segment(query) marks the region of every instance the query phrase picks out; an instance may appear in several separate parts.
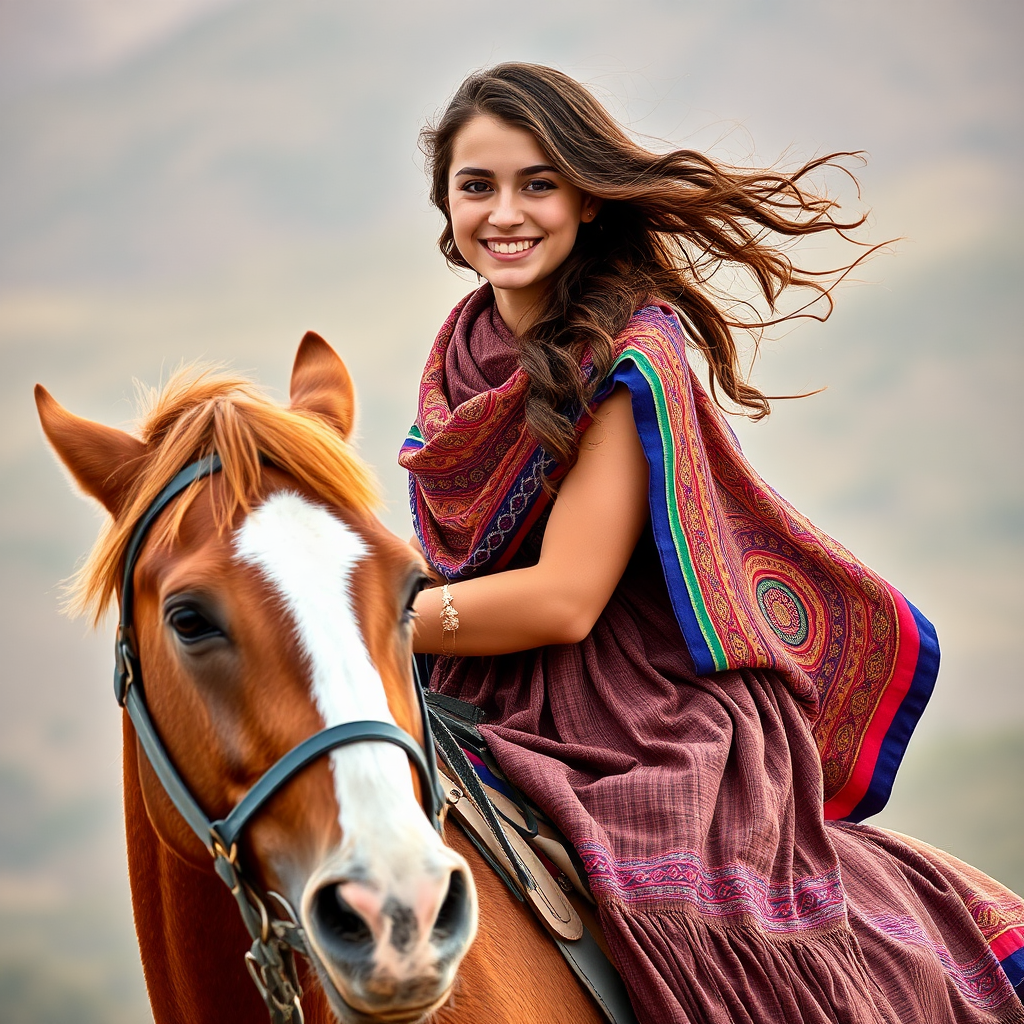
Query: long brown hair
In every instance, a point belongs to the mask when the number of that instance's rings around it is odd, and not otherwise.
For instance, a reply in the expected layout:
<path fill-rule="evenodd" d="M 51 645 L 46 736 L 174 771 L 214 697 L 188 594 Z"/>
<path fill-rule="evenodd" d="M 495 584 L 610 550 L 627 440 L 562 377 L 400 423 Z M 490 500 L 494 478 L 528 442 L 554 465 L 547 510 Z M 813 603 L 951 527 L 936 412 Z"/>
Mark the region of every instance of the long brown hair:
<path fill-rule="evenodd" d="M 864 223 L 864 216 L 845 221 L 835 218 L 836 203 L 803 184 L 810 175 L 855 154 L 835 153 L 810 160 L 791 173 L 727 166 L 691 149 L 655 154 L 638 145 L 582 85 L 559 71 L 540 65 L 506 62 L 465 79 L 438 121 L 420 133 L 431 181 L 431 200 L 447 218 L 438 246 L 451 265 L 469 267 L 456 247 L 447 205 L 449 169 L 456 135 L 474 117 L 485 114 L 534 136 L 560 174 L 583 191 L 604 201 L 594 222 L 581 224 L 573 250 L 558 271 L 531 325 L 520 339 L 521 362 L 531 382 L 526 402 L 527 423 L 534 437 L 560 462 L 573 463 L 576 452 L 575 418 L 612 362 L 612 341 L 638 307 L 656 298 L 678 309 L 709 366 L 711 395 L 725 409 L 719 391 L 754 420 L 770 413 L 770 399 L 745 379 L 733 334 L 734 329 L 758 329 L 802 315 L 825 320 L 831 311 L 831 288 L 876 247 L 871 247 L 850 265 L 826 271 L 796 267 L 785 251 L 786 238 L 831 231 L 841 234 Z M 771 315 L 744 323 L 730 318 L 717 304 L 708 281 L 720 268 L 730 265 L 748 272 Z M 776 315 L 777 300 L 786 287 L 811 288 L 814 299 L 792 314 Z M 586 382 L 580 372 L 580 360 L 589 348 L 596 373 Z M 814 300 L 825 299 L 825 312 L 808 311 Z"/>

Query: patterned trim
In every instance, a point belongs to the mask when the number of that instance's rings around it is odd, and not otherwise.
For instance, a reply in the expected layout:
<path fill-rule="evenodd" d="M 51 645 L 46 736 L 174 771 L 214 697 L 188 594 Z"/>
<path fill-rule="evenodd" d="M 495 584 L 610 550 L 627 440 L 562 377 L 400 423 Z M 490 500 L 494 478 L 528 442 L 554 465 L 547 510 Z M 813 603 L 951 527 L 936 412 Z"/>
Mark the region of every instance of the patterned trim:
<path fill-rule="evenodd" d="M 888 802 L 896 776 L 913 732 L 931 696 L 938 675 L 940 655 L 937 635 L 931 623 L 897 591 L 890 587 L 890 592 L 896 602 L 904 640 L 893 679 L 865 734 L 857 765 L 848 783 L 825 806 L 825 818 L 858 822 L 879 812 Z"/>
<path fill-rule="evenodd" d="M 689 903 L 703 916 L 721 918 L 743 914 L 754 917 L 767 932 L 786 933 L 808 929 L 845 916 L 846 906 L 838 866 L 827 873 L 786 882 L 771 882 L 760 877 L 747 867 L 736 864 L 710 869 L 705 866 L 699 854 L 692 851 L 675 851 L 650 859 L 616 861 L 600 843 L 585 841 L 577 846 L 593 890 L 629 903 L 663 900 L 677 900 Z"/>
<path fill-rule="evenodd" d="M 998 896 L 979 892 L 971 895 L 966 899 L 967 906 L 993 954 L 1000 963 L 1011 984 L 1016 988 L 1024 984 L 1024 905 L 1018 896 L 1007 889 Z"/>
<path fill-rule="evenodd" d="M 1024 984 L 1024 933 L 1020 935 L 1021 947 L 999 960 L 1000 966 L 1006 975 L 1010 984 L 1016 989 L 1020 989 Z"/>
<path fill-rule="evenodd" d="M 958 964 L 945 946 L 926 935 L 918 922 L 908 916 L 884 915 L 879 917 L 867 919 L 869 923 L 892 938 L 928 951 L 939 961 L 945 974 L 950 978 L 964 999 L 979 1009 L 993 1010 L 1015 996 L 1012 986 L 996 957 L 987 949 L 977 959 L 966 964 Z"/>

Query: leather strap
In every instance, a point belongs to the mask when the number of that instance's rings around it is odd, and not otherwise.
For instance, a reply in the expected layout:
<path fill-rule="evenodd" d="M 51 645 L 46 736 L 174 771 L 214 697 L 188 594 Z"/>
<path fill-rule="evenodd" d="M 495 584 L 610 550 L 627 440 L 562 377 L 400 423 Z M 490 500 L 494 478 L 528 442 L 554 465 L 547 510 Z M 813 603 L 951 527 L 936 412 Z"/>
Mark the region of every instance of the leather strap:
<path fill-rule="evenodd" d="M 431 711 L 433 734 L 437 748 L 445 764 L 454 774 L 459 786 L 469 796 L 486 825 L 492 839 L 497 845 L 523 890 L 529 890 L 535 887 L 535 882 L 506 836 L 493 806 L 484 791 L 474 768 L 442 719 Z"/>
<path fill-rule="evenodd" d="M 328 751 L 359 742 L 368 741 L 388 742 L 400 747 L 414 764 L 419 774 L 425 798 L 430 801 L 435 820 L 443 805 L 444 795 L 436 778 L 436 769 L 432 776 L 419 743 L 403 730 L 388 722 L 371 720 L 347 723 L 325 729 L 303 741 L 286 754 L 266 771 L 225 818 L 212 823 L 211 828 L 222 840 L 226 849 L 236 841 L 253 815 L 289 780 L 309 764 Z"/>
<path fill-rule="evenodd" d="M 509 830 L 506 837 L 525 869 L 529 871 L 533 885 L 522 891 L 538 917 L 552 935 L 560 939 L 577 940 L 584 934 L 582 920 L 550 873 L 545 869 L 536 854 L 514 830 Z M 503 850 L 494 840 L 476 803 L 465 793 L 452 802 L 451 813 L 456 816 L 466 831 L 476 834 L 508 872 L 512 866 Z"/>
<path fill-rule="evenodd" d="M 638 1024 L 627 990 L 620 974 L 604 953 L 589 930 L 584 925 L 582 937 L 576 941 L 567 941 L 556 937 L 554 941 L 570 967 L 606 1016 L 610 1024 Z"/>
<path fill-rule="evenodd" d="M 156 497 L 134 528 L 125 555 L 120 596 L 120 617 L 115 652 L 115 666 L 114 689 L 118 704 L 123 706 L 127 690 L 134 678 L 142 678 L 133 633 L 134 585 L 134 570 L 143 542 L 156 519 L 175 497 L 196 481 L 220 471 L 222 467 L 220 457 L 214 453 L 190 464 L 177 473 Z"/>
<path fill-rule="evenodd" d="M 486 745 L 474 725 L 484 717 L 474 706 L 430 691 L 426 697 L 440 751 L 456 779 L 450 780 L 442 775 L 453 814 L 472 843 L 516 898 L 529 904 L 544 925 L 569 966 L 611 1024 L 638 1024 L 623 979 L 575 908 L 566 899 L 529 844 L 537 845 L 544 829 L 532 815 L 523 816 L 522 801 L 511 800 L 482 783 L 452 734 L 461 719 L 468 724 L 475 744 Z M 577 874 L 568 856 L 552 833 L 551 842 L 543 844 L 546 853 L 561 851 L 558 866 L 572 878 Z M 516 862 L 525 870 L 533 868 L 532 889 L 522 889 L 508 869 Z M 577 877 L 575 883 L 587 900 L 593 902 L 587 886 Z M 505 842 L 497 842 L 493 832 L 497 828 Z M 514 862 L 507 854 L 510 848 L 517 849 Z M 509 829 L 500 828 L 499 817 L 508 823 Z"/>
<path fill-rule="evenodd" d="M 212 854 L 213 850 L 210 821 L 190 792 L 170 760 L 156 731 L 144 699 L 139 680 L 128 687 L 124 705 L 148 760 L 171 802 L 200 840 Z"/>
<path fill-rule="evenodd" d="M 536 881 L 531 890 L 525 891 L 526 901 L 544 925 L 570 968 L 595 1001 L 610 1024 L 638 1024 L 623 979 L 583 920 L 568 902 L 546 870 L 515 830 L 505 838 L 518 849 L 517 855 L 524 866 L 532 865 Z M 523 901 L 524 892 L 509 873 L 510 864 L 502 848 L 494 840 L 475 801 L 442 774 L 445 786 L 455 794 L 450 800 L 452 811 L 466 835 L 516 897 Z M 485 799 L 491 794 L 486 790 Z"/>

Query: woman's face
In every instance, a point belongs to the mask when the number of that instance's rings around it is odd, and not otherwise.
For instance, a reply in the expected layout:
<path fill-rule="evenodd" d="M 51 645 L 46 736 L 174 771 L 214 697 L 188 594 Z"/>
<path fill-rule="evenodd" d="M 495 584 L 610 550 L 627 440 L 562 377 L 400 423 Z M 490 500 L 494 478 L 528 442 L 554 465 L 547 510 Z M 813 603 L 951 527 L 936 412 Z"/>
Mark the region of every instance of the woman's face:
<path fill-rule="evenodd" d="M 524 328 L 523 318 L 545 290 L 550 278 L 571 252 L 580 223 L 594 219 L 599 203 L 566 180 L 551 165 L 548 157 L 532 134 L 482 114 L 469 122 L 455 138 L 449 175 L 448 206 L 456 247 L 471 267 L 492 285 L 501 316 L 513 331 Z"/>

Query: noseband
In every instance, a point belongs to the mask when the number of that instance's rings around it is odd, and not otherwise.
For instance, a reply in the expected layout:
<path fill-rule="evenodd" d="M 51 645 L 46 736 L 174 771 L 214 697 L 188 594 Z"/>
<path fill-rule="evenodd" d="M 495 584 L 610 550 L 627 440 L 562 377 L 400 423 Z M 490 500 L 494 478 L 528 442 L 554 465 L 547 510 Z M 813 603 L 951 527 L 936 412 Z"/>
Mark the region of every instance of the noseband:
<path fill-rule="evenodd" d="M 133 624 L 134 571 L 144 540 L 159 514 L 188 486 L 221 470 L 220 458 L 215 452 L 182 469 L 153 501 L 134 529 L 126 552 L 115 653 L 114 693 L 119 704 L 126 710 L 150 764 L 175 808 L 214 858 L 214 868 L 236 899 L 243 921 L 254 943 L 246 956 L 247 967 L 267 1005 L 273 1024 L 301 1024 L 303 1017 L 293 952 L 310 955 L 304 932 L 294 911 L 283 897 L 275 893 L 261 894 L 243 875 L 238 853 L 238 839 L 253 816 L 285 783 L 326 752 L 358 742 L 388 742 L 403 749 L 417 770 L 431 823 L 440 832 L 444 799 L 433 754 L 433 740 L 421 685 L 415 685 L 420 704 L 424 746 L 393 723 L 382 721 L 358 721 L 326 728 L 302 741 L 270 767 L 225 817 L 211 821 L 183 781 L 165 749 L 147 708 Z"/>

